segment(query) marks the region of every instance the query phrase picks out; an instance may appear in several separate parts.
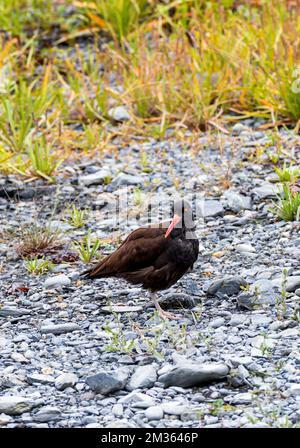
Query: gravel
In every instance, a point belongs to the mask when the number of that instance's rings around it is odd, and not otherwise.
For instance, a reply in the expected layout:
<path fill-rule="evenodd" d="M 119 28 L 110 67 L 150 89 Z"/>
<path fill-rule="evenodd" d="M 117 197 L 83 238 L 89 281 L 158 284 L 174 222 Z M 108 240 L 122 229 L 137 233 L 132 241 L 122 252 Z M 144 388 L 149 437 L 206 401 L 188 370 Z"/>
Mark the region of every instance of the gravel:
<path fill-rule="evenodd" d="M 0 177 L 0 426 L 6 428 L 25 427 L 156 428 L 241 427 L 275 427 L 299 425 L 299 312 L 300 278 L 299 223 L 279 221 L 270 211 L 279 188 L 266 153 L 272 150 L 268 131 L 257 130 L 260 121 L 251 119 L 235 124 L 230 135 L 199 134 L 196 151 L 186 151 L 182 143 L 170 134 L 166 140 L 134 136 L 125 144 L 118 132 L 111 143 L 117 150 L 104 152 L 100 159 L 83 157 L 79 162 L 70 162 L 64 173 L 58 175 L 56 185 L 49 186 L 41 180 L 22 185 L 15 175 Z M 159 294 L 161 305 L 178 316 L 176 321 L 163 321 L 157 316 L 147 293 L 118 279 L 102 279 L 92 282 L 78 277 L 87 264 L 70 257 L 73 240 L 79 241 L 90 231 L 102 241 L 99 256 L 106 256 L 115 248 L 119 238 L 147 222 L 140 199 L 155 192 L 161 201 L 178 188 L 178 182 L 188 198 L 197 193 L 203 200 L 197 227 L 201 255 L 192 270 L 171 288 Z M 44 256 L 56 263 L 55 270 L 39 276 L 30 275 L 16 249 L 20 241 L 20 228 L 33 223 L 60 229 L 64 247 L 52 250 Z M 65 207 L 70 203 L 91 211 L 86 226 L 75 228 L 65 221 Z M 135 200 L 129 209 L 128 221 L 113 222 L 114 201 L 122 190 Z M 282 130 L 277 136 L 282 146 L 297 158 L 300 137 Z M 258 146 L 264 150 L 261 161 L 248 156 Z M 113 120 L 128 119 L 124 110 L 116 110 Z M 147 153 L 149 167 L 141 167 L 141 152 Z M 228 174 L 230 165 L 230 188 L 226 190 L 223 183 Z M 134 212 L 139 215 L 138 225 L 134 219 Z M 162 211 L 156 206 L 157 219 Z M 221 155 L 219 138 L 223 139 Z"/>

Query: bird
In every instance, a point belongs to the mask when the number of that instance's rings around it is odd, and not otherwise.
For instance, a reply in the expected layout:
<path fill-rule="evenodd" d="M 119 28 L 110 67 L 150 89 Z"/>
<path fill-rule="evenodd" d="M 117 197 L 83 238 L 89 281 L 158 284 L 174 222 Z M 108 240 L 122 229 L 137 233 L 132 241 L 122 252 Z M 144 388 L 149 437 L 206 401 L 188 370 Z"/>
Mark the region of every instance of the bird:
<path fill-rule="evenodd" d="M 191 270 L 198 257 L 199 249 L 199 242 L 195 233 L 196 227 L 190 203 L 186 199 L 173 202 L 171 222 L 154 225 L 139 228 L 130 233 L 120 246 L 116 250 L 94 266 L 81 273 L 85 278 L 93 279 L 110 277 L 121 278 L 132 284 L 141 286 L 148 291 L 160 317 L 164 319 L 178 319 L 175 315 L 162 309 L 157 298 L 157 292 L 171 287 L 185 274 Z"/>

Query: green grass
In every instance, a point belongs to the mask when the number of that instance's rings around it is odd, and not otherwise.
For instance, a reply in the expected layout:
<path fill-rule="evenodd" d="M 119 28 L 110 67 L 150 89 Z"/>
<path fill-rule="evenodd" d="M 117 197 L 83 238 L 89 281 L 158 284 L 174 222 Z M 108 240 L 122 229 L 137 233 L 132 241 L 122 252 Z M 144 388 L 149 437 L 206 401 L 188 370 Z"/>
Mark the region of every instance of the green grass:
<path fill-rule="evenodd" d="M 68 222 L 72 227 L 76 228 L 80 228 L 86 225 L 87 223 L 87 218 L 88 214 L 86 210 L 81 210 L 76 207 L 77 206 L 73 204 L 71 208 L 67 211 L 67 215 L 66 222 Z"/>
<path fill-rule="evenodd" d="M 300 174 L 300 172 L 299 167 L 294 167 L 291 163 L 289 167 L 288 168 L 286 161 L 285 161 L 282 168 L 277 168 L 279 167 L 274 166 L 274 169 L 279 178 L 280 182 L 288 182 L 293 184 L 296 183 L 299 178 Z"/>
<path fill-rule="evenodd" d="M 50 270 L 55 266 L 53 263 L 48 260 L 44 259 L 44 257 L 40 258 L 36 257 L 32 259 L 27 259 L 25 262 L 25 267 L 28 272 L 33 275 L 41 275 Z"/>
<path fill-rule="evenodd" d="M 90 229 L 87 235 L 83 237 L 84 238 L 80 241 L 73 241 L 73 246 L 77 253 L 81 261 L 85 263 L 89 263 L 96 254 L 99 249 L 101 244 L 100 240 L 96 238 L 92 238 Z"/>
<path fill-rule="evenodd" d="M 53 143 L 48 143 L 44 134 L 40 137 L 35 139 L 34 141 L 30 140 L 28 153 L 31 162 L 32 170 L 32 174 L 39 177 L 43 178 L 51 182 L 53 181 L 53 175 L 62 163 L 62 159 L 57 160 L 57 156 L 52 152 L 53 147 Z"/>
<path fill-rule="evenodd" d="M 270 210 L 280 219 L 286 221 L 292 221 L 296 220 L 299 221 L 300 215 L 300 192 L 296 191 L 294 193 L 291 189 L 287 184 L 283 184 L 283 190 L 282 195 L 277 195 L 277 203 L 274 202 L 274 207 Z"/>
<path fill-rule="evenodd" d="M 116 131 L 129 140 L 132 131 L 145 137 L 166 138 L 166 133 L 171 127 L 179 138 L 184 139 L 185 130 L 191 130 L 196 135 L 205 130 L 226 130 L 228 123 L 247 117 L 262 117 L 275 127 L 281 123 L 299 127 L 300 111 L 300 16 L 284 2 L 266 2 L 258 0 L 254 6 L 247 2 L 237 8 L 232 8 L 233 1 L 176 0 L 169 2 L 138 0 L 65 0 L 3 0 L 0 5 L 0 28 L 5 31 L 0 35 L 0 170 L 6 173 L 18 173 L 28 177 L 37 176 L 51 182 L 57 170 L 52 161 L 81 156 L 80 152 L 93 155 L 109 148 Z M 132 123 L 112 126 L 108 110 L 117 105 L 124 105 L 132 118 Z M 35 140 L 45 133 L 51 151 L 44 151 L 30 145 L 31 139 Z M 152 169 L 145 152 L 141 154 L 140 169 L 148 174 Z M 276 153 L 272 159 L 277 160 Z"/>

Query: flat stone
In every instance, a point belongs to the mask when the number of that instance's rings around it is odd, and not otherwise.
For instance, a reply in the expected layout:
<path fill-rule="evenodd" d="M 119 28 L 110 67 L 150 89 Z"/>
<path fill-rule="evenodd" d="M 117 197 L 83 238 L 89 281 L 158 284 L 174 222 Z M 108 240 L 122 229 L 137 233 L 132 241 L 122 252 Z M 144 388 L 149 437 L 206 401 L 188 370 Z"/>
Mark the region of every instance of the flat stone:
<path fill-rule="evenodd" d="M 12 422 L 13 422 L 13 418 L 10 416 L 3 413 L 1 414 L 0 415 L 0 426 L 4 426 Z"/>
<path fill-rule="evenodd" d="M 35 406 L 35 401 L 27 397 L 17 396 L 2 396 L 4 397 L 0 397 L 0 413 L 2 413 L 10 415 L 19 415 L 23 413 L 28 412 Z"/>
<path fill-rule="evenodd" d="M 225 397 L 225 401 L 230 402 L 230 404 L 238 405 L 239 404 L 249 404 L 251 403 L 253 399 L 253 395 L 250 393 L 239 393 L 232 397 Z"/>
<path fill-rule="evenodd" d="M 46 406 L 42 408 L 35 414 L 34 413 L 33 419 L 34 421 L 44 423 L 44 422 L 55 421 L 59 420 L 61 417 L 61 411 L 56 407 L 48 406 Z"/>
<path fill-rule="evenodd" d="M 232 276 L 228 277 L 225 277 L 216 281 L 212 282 L 208 288 L 207 293 L 208 296 L 217 296 L 222 297 L 225 295 L 230 296 L 238 294 L 241 290 L 241 288 L 246 286 L 247 282 L 243 278 L 239 276 Z"/>
<path fill-rule="evenodd" d="M 149 420 L 160 420 L 162 419 L 164 414 L 163 409 L 159 406 L 151 406 L 145 410 L 145 417 Z"/>
<path fill-rule="evenodd" d="M 266 183 L 262 185 L 262 186 L 254 188 L 251 192 L 261 200 L 272 198 L 274 198 L 275 199 L 277 194 L 280 193 L 281 189 L 278 185 L 275 185 L 271 183 Z"/>
<path fill-rule="evenodd" d="M 139 312 L 143 310 L 144 309 L 140 306 L 131 306 L 124 304 L 126 305 L 117 305 L 105 306 L 101 307 L 102 311 L 103 311 L 107 313 L 120 313 Z"/>
<path fill-rule="evenodd" d="M 203 207 L 203 216 L 204 218 L 211 217 L 221 216 L 224 214 L 224 210 L 223 206 L 220 201 L 214 200 L 205 200 Z"/>
<path fill-rule="evenodd" d="M 287 277 L 286 291 L 289 292 L 293 292 L 297 290 L 300 286 L 300 276 L 290 276 L 292 277 Z"/>
<path fill-rule="evenodd" d="M 180 402 L 173 401 L 169 403 L 162 403 L 160 406 L 164 413 L 171 415 L 175 415 L 178 416 L 183 414 L 187 412 L 188 408 L 188 406 L 183 404 Z"/>
<path fill-rule="evenodd" d="M 148 388 L 152 387 L 155 382 L 157 378 L 156 369 L 153 365 L 149 364 L 150 365 L 141 366 L 137 367 L 130 380 L 128 386 L 127 384 L 127 389 L 131 391 L 137 389 Z"/>
<path fill-rule="evenodd" d="M 47 334 L 51 333 L 57 335 L 71 332 L 80 330 L 80 328 L 78 324 L 72 323 L 66 323 L 64 324 L 54 324 L 42 326 L 40 330 L 42 334 Z"/>
<path fill-rule="evenodd" d="M 72 387 L 78 382 L 78 378 L 75 374 L 71 373 L 64 373 L 60 375 L 55 379 L 55 387 L 59 390 L 63 390 L 67 388 L 68 387 Z"/>
<path fill-rule="evenodd" d="M 89 186 L 102 184 L 108 179 L 112 177 L 110 170 L 107 168 L 102 168 L 102 169 L 94 173 L 88 174 L 89 175 L 84 175 L 79 177 L 78 182 L 81 185 Z"/>
<path fill-rule="evenodd" d="M 232 211 L 236 213 L 238 213 L 243 210 L 247 209 L 251 210 L 251 198 L 240 194 L 231 190 L 227 190 L 224 195 L 226 202 L 227 208 Z"/>
<path fill-rule="evenodd" d="M 131 117 L 127 110 L 124 106 L 119 106 L 109 109 L 108 113 L 109 117 L 113 119 L 115 121 L 120 122 L 127 121 L 131 119 Z"/>
<path fill-rule="evenodd" d="M 27 309 L 22 308 L 18 308 L 9 306 L 4 306 L 0 307 L 0 317 L 18 317 L 31 314 L 31 311 Z"/>
<path fill-rule="evenodd" d="M 53 288 L 57 288 L 69 286 L 71 284 L 71 280 L 64 274 L 60 274 L 53 277 L 46 279 L 45 284 L 44 282 L 45 287 L 50 289 Z"/>
<path fill-rule="evenodd" d="M 95 375 L 90 376 L 86 378 L 86 382 L 91 389 L 95 392 L 103 395 L 107 395 L 116 391 L 124 389 L 128 379 L 129 375 L 129 371 L 126 367 L 118 370 L 112 371 L 102 371 Z"/>
<path fill-rule="evenodd" d="M 210 328 L 215 328 L 215 329 L 220 327 L 224 325 L 225 323 L 225 319 L 221 317 L 219 318 L 217 318 L 212 321 L 208 324 Z"/>
<path fill-rule="evenodd" d="M 166 387 L 173 386 L 190 387 L 215 381 L 225 378 L 229 374 L 229 369 L 227 365 L 214 363 L 208 364 L 199 364 L 191 363 L 186 365 L 179 365 L 174 367 L 168 372 L 162 375 L 158 379 L 158 381 L 164 384 Z"/>
<path fill-rule="evenodd" d="M 143 185 L 145 180 L 143 177 L 136 175 L 128 174 L 124 173 L 120 173 L 117 177 L 114 178 L 110 185 L 113 188 L 117 188 L 122 186 L 131 185 Z"/>
<path fill-rule="evenodd" d="M 163 309 L 167 309 L 170 308 L 175 309 L 190 308 L 195 307 L 197 303 L 195 299 L 187 294 L 183 293 L 166 293 L 159 301 L 159 303 Z"/>
<path fill-rule="evenodd" d="M 137 408 L 146 409 L 150 407 L 155 405 L 155 399 L 146 394 L 134 391 L 132 391 L 132 392 L 125 396 L 119 399 L 119 403 L 124 404 L 130 405 Z"/>
<path fill-rule="evenodd" d="M 291 384 L 289 389 L 290 393 L 292 396 L 299 397 L 300 395 L 300 384 L 298 383 L 294 383 L 296 384 Z"/>
<path fill-rule="evenodd" d="M 50 375 L 40 374 L 34 373 L 32 374 L 27 374 L 27 381 L 28 383 L 33 385 L 38 384 L 53 384 L 55 383 L 55 379 Z"/>

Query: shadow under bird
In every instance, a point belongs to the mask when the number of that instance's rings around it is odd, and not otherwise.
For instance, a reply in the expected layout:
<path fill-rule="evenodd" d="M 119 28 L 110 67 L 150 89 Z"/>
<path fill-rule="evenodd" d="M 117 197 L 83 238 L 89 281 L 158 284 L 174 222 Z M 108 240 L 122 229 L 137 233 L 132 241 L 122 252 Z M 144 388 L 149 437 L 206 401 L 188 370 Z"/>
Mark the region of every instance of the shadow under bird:
<path fill-rule="evenodd" d="M 132 232 L 116 250 L 97 264 L 81 274 L 89 279 L 111 277 L 122 278 L 132 284 L 139 285 L 148 290 L 158 312 L 162 318 L 177 319 L 174 315 L 162 309 L 158 302 L 156 293 L 172 286 L 186 273 L 192 268 L 197 259 L 199 251 L 199 242 L 195 233 L 195 225 L 191 205 L 185 199 L 174 203 L 173 210 L 173 217 L 169 226 L 164 223 L 138 229 Z"/>

